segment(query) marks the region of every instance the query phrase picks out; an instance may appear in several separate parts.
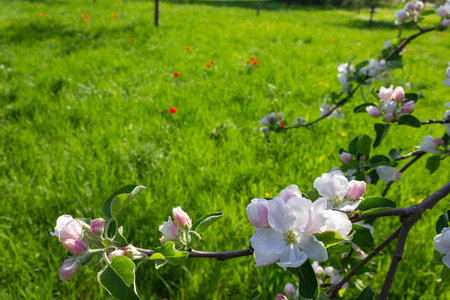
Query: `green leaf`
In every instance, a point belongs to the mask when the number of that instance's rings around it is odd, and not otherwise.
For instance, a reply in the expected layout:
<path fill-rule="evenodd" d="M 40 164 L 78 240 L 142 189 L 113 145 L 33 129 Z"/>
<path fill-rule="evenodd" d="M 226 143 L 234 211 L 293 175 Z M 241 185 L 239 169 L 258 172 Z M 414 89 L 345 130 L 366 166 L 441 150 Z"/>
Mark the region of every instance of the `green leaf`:
<path fill-rule="evenodd" d="M 405 100 L 406 98 L 409 102 L 411 100 L 415 102 L 416 103 L 419 99 L 424 98 L 423 94 L 417 93 L 419 94 L 413 93 L 405 93 Z"/>
<path fill-rule="evenodd" d="M 126 247 L 128 244 L 127 240 L 126 239 L 123 235 L 123 226 L 120 226 L 117 231 L 115 235 L 114 242 L 113 240 L 113 245 L 120 248 Z"/>
<path fill-rule="evenodd" d="M 256 291 L 254 292 L 250 295 L 249 300 L 256 300 L 260 298 L 260 294 L 259 291 Z"/>
<path fill-rule="evenodd" d="M 444 142 L 444 146 L 448 146 L 450 141 L 450 137 L 446 132 L 443 137 Z"/>
<path fill-rule="evenodd" d="M 376 155 L 372 157 L 371 157 L 369 161 L 370 162 L 370 166 L 373 167 L 380 165 L 392 165 L 392 161 L 386 156 L 382 155 Z"/>
<path fill-rule="evenodd" d="M 366 211 L 371 209 L 383 207 L 384 208 L 396 208 L 397 206 L 395 202 L 389 199 L 383 197 L 377 196 L 372 196 L 366 198 L 361 202 L 357 208 L 357 210 L 362 211 Z"/>
<path fill-rule="evenodd" d="M 358 246 L 363 249 L 366 248 L 373 248 L 374 246 L 374 241 L 371 233 L 369 229 L 361 225 L 357 224 L 353 224 L 352 228 L 353 228 L 354 232 L 355 230 L 352 241 L 354 243 Z"/>
<path fill-rule="evenodd" d="M 312 201 L 314 201 L 318 199 L 320 195 L 319 194 L 317 190 L 315 189 L 312 190 L 306 193 L 307 198 L 311 200 Z"/>
<path fill-rule="evenodd" d="M 367 210 L 363 212 L 362 211 L 362 215 L 366 215 L 373 214 L 385 211 L 391 210 L 393 208 L 389 207 L 377 207 L 379 208 L 375 208 Z"/>
<path fill-rule="evenodd" d="M 369 63 L 369 61 L 367 60 L 365 60 L 361 62 L 357 64 L 356 64 L 355 68 L 355 72 L 357 72 L 362 68 L 368 65 Z"/>
<path fill-rule="evenodd" d="M 349 153 L 350 153 L 356 156 L 358 154 L 357 143 L 358 143 L 359 137 L 354 138 L 350 143 L 349 146 Z"/>
<path fill-rule="evenodd" d="M 439 168 L 440 164 L 440 156 L 438 155 L 434 155 L 430 157 L 429 157 L 426 164 L 426 168 L 430 171 L 430 174 L 432 174 Z"/>
<path fill-rule="evenodd" d="M 116 256 L 111 263 L 107 265 L 104 269 L 99 272 L 97 277 L 100 284 L 114 297 L 123 300 L 131 300 L 140 299 L 136 291 L 131 285 L 134 285 L 135 277 L 134 271 L 135 265 L 130 259 L 124 256 Z"/>
<path fill-rule="evenodd" d="M 361 292 L 355 300 L 373 300 L 375 295 L 375 294 L 369 286 L 368 286 Z"/>
<path fill-rule="evenodd" d="M 189 233 L 191 237 L 191 246 L 193 246 L 198 243 L 201 239 L 201 235 L 198 233 L 194 231 L 190 231 Z"/>
<path fill-rule="evenodd" d="M 192 227 L 191 230 L 200 233 L 210 226 L 222 217 L 223 217 L 224 214 L 220 212 L 216 212 L 214 213 L 206 214 L 194 222 Z"/>
<path fill-rule="evenodd" d="M 369 136 L 365 135 L 362 135 L 359 140 L 357 144 L 358 152 L 361 154 L 366 156 L 367 158 L 370 154 L 372 140 Z"/>
<path fill-rule="evenodd" d="M 175 249 L 175 245 L 173 241 L 169 241 L 162 246 L 155 249 L 153 253 L 149 259 L 152 260 L 163 260 L 168 262 L 172 264 L 178 264 L 185 260 L 188 257 L 189 253 L 185 251 L 179 251 Z"/>
<path fill-rule="evenodd" d="M 146 188 L 144 186 L 134 185 L 127 185 L 120 188 L 110 195 L 104 203 L 102 207 L 102 211 L 105 216 L 110 219 L 115 217 L 137 194 Z"/>
<path fill-rule="evenodd" d="M 391 149 L 389 152 L 389 157 L 393 160 L 398 157 L 398 156 L 402 151 L 402 149 Z"/>
<path fill-rule="evenodd" d="M 356 113 L 365 113 L 367 112 L 365 108 L 369 106 L 375 106 L 375 104 L 373 103 L 365 103 L 361 104 L 354 108 L 353 112 Z"/>
<path fill-rule="evenodd" d="M 403 69 L 403 63 L 401 61 L 395 60 L 391 60 L 387 62 L 387 67 L 391 69 Z"/>
<path fill-rule="evenodd" d="M 373 145 L 373 148 L 375 148 L 379 146 L 386 135 L 391 125 L 386 123 L 387 124 L 382 124 L 376 123 L 374 126 L 374 128 L 376 132 L 376 137 L 375 141 Z"/>
<path fill-rule="evenodd" d="M 288 271 L 295 275 L 299 278 L 299 292 L 302 297 L 309 299 L 317 299 L 319 295 L 319 291 L 317 279 L 314 271 L 308 259 L 300 267 L 296 268 L 287 268 Z"/>
<path fill-rule="evenodd" d="M 108 238 L 113 238 L 116 234 L 118 224 L 116 219 L 114 218 L 108 220 L 109 223 L 107 227 L 107 231 L 106 233 Z"/>
<path fill-rule="evenodd" d="M 420 14 L 422 15 L 420 16 L 423 16 L 435 14 L 435 10 L 422 10 Z"/>
<path fill-rule="evenodd" d="M 449 220 L 447 215 L 445 214 L 439 217 L 436 223 L 435 229 L 436 227 L 436 233 L 439 234 L 441 233 L 444 228 L 449 226 Z"/>
<path fill-rule="evenodd" d="M 447 286 L 450 281 L 450 269 L 445 265 L 444 264 L 441 274 L 441 282 L 445 284 L 445 286 L 446 284 Z"/>
<path fill-rule="evenodd" d="M 405 115 L 399 118 L 398 123 L 400 125 L 407 125 L 409 126 L 418 128 L 421 127 L 421 122 L 415 117 L 411 115 Z"/>
<path fill-rule="evenodd" d="M 323 242 L 326 247 L 328 248 L 330 247 L 338 244 L 346 240 L 339 235 L 339 234 L 334 231 L 330 231 L 328 230 L 322 233 L 317 233 L 313 235 L 320 241 Z"/>

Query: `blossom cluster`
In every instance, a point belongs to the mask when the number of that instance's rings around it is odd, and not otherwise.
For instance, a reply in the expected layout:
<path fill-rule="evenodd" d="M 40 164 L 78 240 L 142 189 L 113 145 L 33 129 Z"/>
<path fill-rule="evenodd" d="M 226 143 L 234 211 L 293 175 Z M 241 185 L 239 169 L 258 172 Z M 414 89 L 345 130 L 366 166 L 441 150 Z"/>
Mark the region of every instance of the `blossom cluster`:
<path fill-rule="evenodd" d="M 446 77 L 447 77 L 444 81 L 444 86 L 449 87 L 450 87 L 450 63 L 449 61 L 449 66 L 445 72 Z"/>
<path fill-rule="evenodd" d="M 314 234 L 330 231 L 334 231 L 342 237 L 346 237 L 352 229 L 352 225 L 345 213 L 327 209 L 327 198 L 320 198 L 313 202 L 303 197 L 297 185 L 291 185 L 280 192 L 278 196 L 270 200 L 258 198 L 252 200 L 247 209 L 247 216 L 250 222 L 255 227 L 256 233 L 250 238 L 254 253 L 256 267 L 267 266 L 276 263 L 284 269 L 300 267 L 307 259 L 319 261 L 326 261 L 329 255 L 323 243 L 316 238 Z"/>
<path fill-rule="evenodd" d="M 286 128 L 287 123 L 283 118 L 283 114 L 282 112 L 278 113 L 278 117 L 274 111 L 267 116 L 263 117 L 259 122 L 260 125 L 266 126 L 268 127 L 261 127 L 260 130 L 261 133 L 265 133 L 268 136 L 270 133 L 270 131 L 275 131 L 280 128 Z"/>
<path fill-rule="evenodd" d="M 173 208 L 172 213 L 174 221 L 172 223 L 172 219 L 169 215 L 168 221 L 163 223 L 159 228 L 159 231 L 164 235 L 160 239 L 161 245 L 169 241 L 173 241 L 182 245 L 186 245 L 189 234 L 189 230 L 192 225 L 191 219 L 187 213 L 182 210 L 180 206 Z"/>
<path fill-rule="evenodd" d="M 395 22 L 396 25 L 400 25 L 404 23 L 409 20 L 414 21 L 412 22 L 417 22 L 419 19 L 420 14 L 424 7 L 424 3 L 421 1 L 417 1 L 415 2 L 409 2 L 405 4 L 404 8 L 399 10 L 396 12 L 396 16 L 397 20 Z"/>
<path fill-rule="evenodd" d="M 101 234 L 103 233 L 104 220 L 102 218 L 98 218 L 91 221 L 89 225 L 81 220 L 75 219 L 69 215 L 63 215 L 58 217 L 56 226 L 51 234 L 52 235 L 58 237 L 59 241 L 62 242 L 64 247 L 73 255 L 64 261 L 59 271 L 59 275 L 60 279 L 66 281 L 70 279 L 83 263 L 87 262 L 95 251 L 89 250 L 89 241 L 96 238 L 101 238 Z"/>
<path fill-rule="evenodd" d="M 447 0 L 445 4 L 445 5 L 437 7 L 436 14 L 442 18 L 441 23 L 439 23 L 443 26 L 450 26 L 450 1 L 448 0 Z"/>
<path fill-rule="evenodd" d="M 414 110 L 414 101 L 405 99 L 405 94 L 403 88 L 399 86 L 394 89 L 393 90 L 393 86 L 386 88 L 382 86 L 378 94 L 381 101 L 378 105 L 370 105 L 365 108 L 369 115 L 370 116 L 376 118 L 382 116 L 384 121 L 389 122 L 393 122 L 397 120 L 404 115 L 412 113 Z"/>

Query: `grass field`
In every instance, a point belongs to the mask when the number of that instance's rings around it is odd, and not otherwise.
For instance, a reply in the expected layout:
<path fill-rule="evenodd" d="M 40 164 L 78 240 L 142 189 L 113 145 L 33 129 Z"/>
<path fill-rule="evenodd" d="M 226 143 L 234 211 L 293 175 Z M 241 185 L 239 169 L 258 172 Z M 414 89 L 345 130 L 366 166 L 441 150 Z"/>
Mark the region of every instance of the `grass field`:
<path fill-rule="evenodd" d="M 353 107 L 362 102 L 360 93 L 343 109 L 345 120 L 326 120 L 307 130 L 294 130 L 285 135 L 273 135 L 269 144 L 259 132 L 259 119 L 273 111 L 282 111 L 291 124 L 296 117 L 316 118 L 325 97 L 340 88 L 337 78 L 337 66 L 356 56 L 356 60 L 376 57 L 385 41 L 396 37 L 393 24 L 395 9 L 380 9 L 373 28 L 367 28 L 367 13 L 329 8 L 306 8 L 273 3 L 257 17 L 254 9 L 203 3 L 189 4 L 161 3 L 161 28 L 153 28 L 153 3 L 126 1 L 74 1 L 0 1 L 0 186 L 3 196 L 0 212 L 0 299 L 104 299 L 109 297 L 97 284 L 95 266 L 82 267 L 69 282 L 59 281 L 58 270 L 66 255 L 64 247 L 50 234 L 59 214 L 95 218 L 101 216 L 101 206 L 106 197 L 117 188 L 130 182 L 148 187 L 119 218 L 128 240 L 137 246 L 151 249 L 159 245 L 158 226 L 167 219 L 172 207 L 180 205 L 194 218 L 213 211 L 222 211 L 226 217 L 206 232 L 198 250 L 221 251 L 247 248 L 253 229 L 246 217 L 245 208 L 256 195 L 273 197 L 290 184 L 297 184 L 303 192 L 311 190 L 314 179 L 339 164 L 338 149 L 362 132 L 374 138 L 373 119 L 364 114 L 352 115 Z M 166 266 L 157 272 L 150 262 L 138 271 L 138 288 L 143 299 L 247 299 L 257 289 L 263 299 L 274 299 L 287 283 L 296 279 L 277 266 L 254 268 L 254 258 L 245 257 L 224 262 L 191 259 L 181 266 Z M 395 70 L 391 78 L 373 86 L 402 85 L 407 91 L 423 93 L 426 97 L 416 104 L 416 114 L 421 120 L 443 117 L 443 103 L 450 101 L 449 90 L 443 86 L 444 72 L 450 57 L 450 38 L 447 32 L 431 32 L 412 43 L 405 54 L 405 71 Z M 410 235 L 391 293 L 392 299 L 450 299 L 449 290 L 436 283 L 439 273 L 433 262 L 434 221 L 448 206 L 448 198 L 425 215 Z M 403 206 L 408 206 L 426 197 L 446 183 L 450 175 L 448 160 L 444 161 L 438 173 L 429 176 L 423 159 L 410 168 L 387 195 Z M 424 135 L 442 136 L 444 129 L 439 124 L 416 129 L 396 125 L 375 153 L 386 154 L 392 148 L 403 148 L 407 153 L 421 142 Z M 393 244 L 376 260 L 371 277 L 360 276 L 364 283 L 379 292 L 394 249 Z M 376 243 L 388 236 L 400 221 L 386 219 L 375 222 Z M 381 183 L 369 186 L 366 195 L 379 195 L 385 186 Z M 344 298 L 359 294 L 353 280 Z M 343 246 L 329 249 L 334 258 L 348 249 Z M 255 57 L 259 64 L 249 70 L 245 60 Z M 171 106 L 178 108 L 175 115 L 168 113 Z"/>

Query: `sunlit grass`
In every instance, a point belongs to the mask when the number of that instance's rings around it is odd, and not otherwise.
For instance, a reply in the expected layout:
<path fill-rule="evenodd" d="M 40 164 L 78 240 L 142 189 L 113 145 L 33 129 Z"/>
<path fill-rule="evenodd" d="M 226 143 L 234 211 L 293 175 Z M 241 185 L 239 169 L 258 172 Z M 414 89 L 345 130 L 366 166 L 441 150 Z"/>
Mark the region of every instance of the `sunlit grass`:
<path fill-rule="evenodd" d="M 245 207 L 255 195 L 272 197 L 290 184 L 297 184 L 303 192 L 311 190 L 314 179 L 338 164 L 338 150 L 361 132 L 374 137 L 373 125 L 376 121 L 364 114 L 352 115 L 352 108 L 363 101 L 360 93 L 343 109 L 345 120 L 326 120 L 307 130 L 290 131 L 287 135 L 272 136 L 270 145 L 259 132 L 258 120 L 273 111 L 283 112 L 291 125 L 297 116 L 311 120 L 319 116 L 319 107 L 330 93 L 340 89 L 336 76 L 338 65 L 355 57 L 355 61 L 376 57 L 386 40 L 398 35 L 392 23 L 395 10 L 380 9 L 373 29 L 367 28 L 367 14 L 346 10 L 292 7 L 287 11 L 284 4 L 275 4 L 257 17 L 254 9 L 212 6 L 161 3 L 161 28 L 153 28 L 153 2 L 87 1 L 1 2 L 0 17 L 0 186 L 4 197 L 0 214 L 0 240 L 4 248 L 0 259 L 0 298 L 19 299 L 81 298 L 102 299 L 108 296 L 97 284 L 95 266 L 84 267 L 68 282 L 59 281 L 57 272 L 67 253 L 61 244 L 49 234 L 60 214 L 93 218 L 101 216 L 101 204 L 112 191 L 129 182 L 148 187 L 119 218 L 129 241 L 141 247 L 152 248 L 159 244 L 158 226 L 169 216 L 172 207 L 180 205 L 194 218 L 213 211 L 222 211 L 226 216 L 206 232 L 198 250 L 222 251 L 247 248 L 253 229 L 246 218 Z M 166 266 L 157 272 L 150 262 L 138 270 L 138 288 L 144 299 L 246 299 L 257 289 L 264 299 L 273 299 L 294 277 L 276 266 L 255 269 L 251 256 L 228 261 L 189 260 L 182 266 Z M 450 47 L 448 32 L 432 32 L 411 44 L 404 56 L 406 69 L 393 71 L 391 78 L 374 86 L 401 85 L 409 92 L 419 92 L 426 96 L 416 106 L 415 115 L 422 119 L 441 118 L 444 111 L 443 103 L 450 101 L 448 90 L 442 84 Z M 411 234 L 392 291 L 392 299 L 445 299 L 448 292 L 435 282 L 439 276 L 433 262 L 434 222 L 449 204 L 445 199 L 419 222 Z M 429 176 L 424 158 L 408 170 L 387 195 L 404 207 L 432 193 L 449 180 L 448 162 L 444 161 L 438 173 Z M 401 148 L 408 152 L 421 142 L 424 135 L 442 136 L 444 130 L 439 124 L 418 129 L 395 126 L 375 153 L 386 154 L 392 148 Z M 377 259 L 373 278 L 360 277 L 375 290 L 380 289 L 393 252 L 393 245 Z M 400 222 L 395 219 L 375 222 L 376 242 L 386 238 Z M 368 188 L 367 194 L 378 195 L 385 187 L 381 183 Z M 346 246 L 329 249 L 333 258 L 348 250 Z M 358 294 L 353 281 L 345 299 Z M 252 55 L 259 63 L 252 69 L 246 62 Z M 177 107 L 175 115 L 169 112 L 170 107 Z"/>

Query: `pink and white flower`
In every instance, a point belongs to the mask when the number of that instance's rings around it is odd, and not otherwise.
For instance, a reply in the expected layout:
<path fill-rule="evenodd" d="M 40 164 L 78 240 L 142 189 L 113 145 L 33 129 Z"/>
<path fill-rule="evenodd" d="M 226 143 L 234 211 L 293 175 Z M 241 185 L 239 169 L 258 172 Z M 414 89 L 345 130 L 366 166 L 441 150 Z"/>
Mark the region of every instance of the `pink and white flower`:
<path fill-rule="evenodd" d="M 250 222 L 254 227 L 260 229 L 258 228 L 270 227 L 268 220 L 268 200 L 264 199 L 257 198 L 250 201 L 252 202 L 248 205 L 246 210 L 248 218 Z"/>
<path fill-rule="evenodd" d="M 379 178 L 383 183 L 387 184 L 392 181 L 394 182 L 398 180 L 400 178 L 395 169 L 396 168 L 394 168 L 390 166 L 379 166 L 375 168 Z"/>
<path fill-rule="evenodd" d="M 75 258 L 69 258 L 64 261 L 59 271 L 59 275 L 60 279 L 64 281 L 68 281 L 75 273 L 79 268 L 80 268 L 81 264 L 79 260 Z"/>
<path fill-rule="evenodd" d="M 174 219 L 175 223 L 179 225 L 182 228 L 187 227 L 191 227 L 191 220 L 188 214 L 182 210 L 180 206 L 173 208 L 172 212 Z"/>
<path fill-rule="evenodd" d="M 95 235 L 103 233 L 104 225 L 105 222 L 103 218 L 97 218 L 92 220 L 91 219 L 90 225 L 91 229 L 91 233 L 95 234 Z"/>
<path fill-rule="evenodd" d="M 368 106 L 365 108 L 371 118 L 372 117 L 377 118 L 381 116 L 381 112 L 379 108 L 376 106 L 370 105 L 372 106 Z"/>
<path fill-rule="evenodd" d="M 440 253 L 445 255 L 442 259 L 443 262 L 449 269 L 450 267 L 450 227 L 447 227 L 443 229 L 441 233 L 437 235 L 434 239 L 434 246 L 436 250 Z"/>
<path fill-rule="evenodd" d="M 82 233 L 83 230 L 81 221 L 73 219 L 72 216 L 68 215 L 63 215 L 59 217 L 58 216 L 56 228 L 55 226 L 54 231 L 55 232 L 50 233 L 51 235 L 56 236 L 58 237 L 60 242 L 64 242 L 67 239 L 78 239 Z"/>
<path fill-rule="evenodd" d="M 434 154 L 437 150 L 439 146 L 443 144 L 443 140 L 439 138 L 436 139 L 434 138 L 430 135 L 426 136 L 424 136 L 423 139 L 422 143 L 420 145 L 420 149 L 425 152 Z"/>
<path fill-rule="evenodd" d="M 86 250 L 86 243 L 83 242 L 83 241 L 76 239 L 66 239 L 63 243 L 64 247 L 70 252 L 75 255 L 78 255 L 84 253 Z"/>
<path fill-rule="evenodd" d="M 389 88 L 385 88 L 384 86 L 381 87 L 378 95 L 381 101 L 385 102 L 391 100 L 394 90 L 393 92 L 393 88 L 392 84 Z"/>
<path fill-rule="evenodd" d="M 161 243 L 163 244 L 169 241 L 172 241 L 176 239 L 178 235 L 179 232 L 177 227 L 172 221 L 171 217 L 169 215 L 168 221 L 163 223 L 159 228 L 159 231 L 162 232 L 163 236 L 161 238 Z"/>

